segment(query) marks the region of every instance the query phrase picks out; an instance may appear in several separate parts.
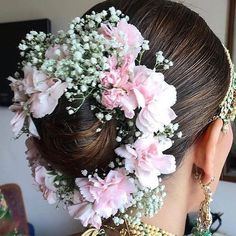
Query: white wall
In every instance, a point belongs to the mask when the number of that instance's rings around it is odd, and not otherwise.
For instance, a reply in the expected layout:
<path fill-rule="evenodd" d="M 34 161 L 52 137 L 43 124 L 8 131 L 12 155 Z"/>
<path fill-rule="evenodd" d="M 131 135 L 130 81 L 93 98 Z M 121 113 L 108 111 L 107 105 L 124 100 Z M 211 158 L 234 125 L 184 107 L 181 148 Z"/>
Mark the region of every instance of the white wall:
<path fill-rule="evenodd" d="M 63 236 L 75 232 L 79 227 L 78 223 L 70 218 L 64 210 L 55 208 L 55 206 L 49 206 L 42 198 L 41 194 L 35 191 L 27 164 L 24 153 L 25 149 L 24 144 L 24 138 L 14 141 L 10 130 L 8 124 L 12 115 L 6 108 L 0 108 L 0 128 L 1 132 L 0 139 L 0 184 L 11 182 L 15 182 L 19 184 L 22 189 L 29 221 L 33 223 L 36 229 L 37 236 Z M 36 19 L 41 18 L 47 18 L 51 19 L 53 32 L 66 28 L 71 19 L 82 14 L 88 8 L 100 1 L 97 0 L 15 0 L 0 0 L 0 22 Z M 187 0 L 183 3 L 201 14 L 206 20 L 214 31 L 224 43 L 225 39 L 227 6 L 227 0 Z M 236 195 L 236 184 L 227 183 L 221 182 L 217 191 L 213 205 L 213 210 L 216 211 L 224 212 L 222 230 L 231 236 L 236 235 L 236 223 L 235 219 L 236 209 L 236 202 L 234 198 Z"/>

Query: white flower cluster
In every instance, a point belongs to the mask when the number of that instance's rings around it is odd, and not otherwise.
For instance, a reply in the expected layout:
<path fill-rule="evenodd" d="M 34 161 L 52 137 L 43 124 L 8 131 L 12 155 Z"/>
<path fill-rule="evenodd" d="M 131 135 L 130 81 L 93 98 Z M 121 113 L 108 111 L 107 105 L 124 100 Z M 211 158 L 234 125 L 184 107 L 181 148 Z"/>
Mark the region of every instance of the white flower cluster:
<path fill-rule="evenodd" d="M 30 64 L 36 67 L 40 66 L 43 63 L 44 59 L 44 55 L 49 45 L 51 37 L 52 37 L 49 33 L 49 36 L 42 32 L 30 31 L 31 32 L 27 34 L 25 39 L 20 42 L 19 46 L 18 46 L 21 52 L 20 53 L 21 56 L 24 57 L 24 61 L 22 63 L 23 65 L 28 64 Z"/>
<path fill-rule="evenodd" d="M 166 196 L 165 187 L 164 185 L 160 184 L 158 187 L 154 189 L 143 188 L 134 194 L 132 202 L 132 206 L 127 212 L 127 209 L 121 210 L 119 215 L 115 216 L 112 218 L 115 225 L 120 225 L 124 223 L 124 219 L 131 225 L 133 224 L 138 226 L 141 222 L 141 216 L 152 217 L 159 212 L 158 211 L 162 208 L 162 207 L 164 203 L 164 200 Z M 159 177 L 159 181 L 161 184 L 162 179 L 160 178 Z"/>

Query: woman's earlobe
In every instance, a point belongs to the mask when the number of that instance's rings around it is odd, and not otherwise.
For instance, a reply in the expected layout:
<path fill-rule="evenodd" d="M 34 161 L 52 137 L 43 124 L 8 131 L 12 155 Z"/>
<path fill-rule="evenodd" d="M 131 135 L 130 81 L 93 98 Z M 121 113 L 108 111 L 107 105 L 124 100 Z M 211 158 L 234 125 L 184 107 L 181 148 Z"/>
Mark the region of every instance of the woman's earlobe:
<path fill-rule="evenodd" d="M 202 135 L 197 141 L 195 145 L 195 155 L 194 162 L 195 166 L 201 170 L 201 180 L 203 184 L 205 184 L 209 183 L 214 175 L 214 166 L 217 154 L 216 152 L 218 143 L 222 132 L 223 122 L 221 119 L 217 119 L 210 124 L 209 125 L 206 130 Z"/>

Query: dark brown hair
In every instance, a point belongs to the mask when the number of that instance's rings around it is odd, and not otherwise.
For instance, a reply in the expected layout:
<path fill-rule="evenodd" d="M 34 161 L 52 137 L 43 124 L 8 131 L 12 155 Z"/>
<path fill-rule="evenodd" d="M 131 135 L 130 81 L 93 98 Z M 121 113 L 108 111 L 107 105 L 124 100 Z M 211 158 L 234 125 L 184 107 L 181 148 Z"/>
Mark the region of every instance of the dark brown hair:
<path fill-rule="evenodd" d="M 186 151 L 202 133 L 208 125 L 211 118 L 218 113 L 219 105 L 226 93 L 229 83 L 229 64 L 223 47 L 220 41 L 210 29 L 202 18 L 196 13 L 179 3 L 163 0 L 108 0 L 97 5 L 87 12 L 88 14 L 93 10 L 99 12 L 112 6 L 119 9 L 130 17 L 130 23 L 135 25 L 140 31 L 144 37 L 150 41 L 150 50 L 144 54 L 142 63 L 148 67 L 153 68 L 155 60 L 155 53 L 160 50 L 163 51 L 166 57 L 174 62 L 174 66 L 165 72 L 165 80 L 176 87 L 177 91 L 177 102 L 173 108 L 178 116 L 176 120 L 180 125 L 180 129 L 183 133 L 183 138 L 176 141 L 172 148 L 167 151 L 175 156 L 179 165 Z M 114 148 L 118 145 L 115 141 L 116 133 L 115 122 L 112 121 L 104 125 L 101 133 L 96 133 L 99 123 L 90 110 L 91 100 L 87 100 L 81 109 L 74 116 L 68 116 L 65 108 L 67 102 L 62 98 L 55 112 L 51 115 L 37 121 L 36 124 L 41 138 L 38 144 L 44 158 L 55 167 L 68 174 L 74 176 L 79 176 L 82 169 L 92 170 L 98 167 L 105 168 L 110 160 L 115 158 Z"/>

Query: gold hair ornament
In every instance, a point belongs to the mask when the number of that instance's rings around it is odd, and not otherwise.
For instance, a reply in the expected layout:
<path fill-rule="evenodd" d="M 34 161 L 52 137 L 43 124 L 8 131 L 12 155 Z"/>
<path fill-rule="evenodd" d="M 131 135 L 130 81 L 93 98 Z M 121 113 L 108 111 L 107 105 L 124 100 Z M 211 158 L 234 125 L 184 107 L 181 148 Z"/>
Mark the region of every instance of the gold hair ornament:
<path fill-rule="evenodd" d="M 217 119 L 218 118 L 222 119 L 224 123 L 223 127 L 223 131 L 227 131 L 228 127 L 227 125 L 232 121 L 234 121 L 236 116 L 236 74 L 234 71 L 234 65 L 231 58 L 230 54 L 227 48 L 224 46 L 225 51 L 226 53 L 227 59 L 229 63 L 230 69 L 230 82 L 228 90 L 223 100 L 220 105 L 220 114 L 214 117 L 213 120 Z"/>

